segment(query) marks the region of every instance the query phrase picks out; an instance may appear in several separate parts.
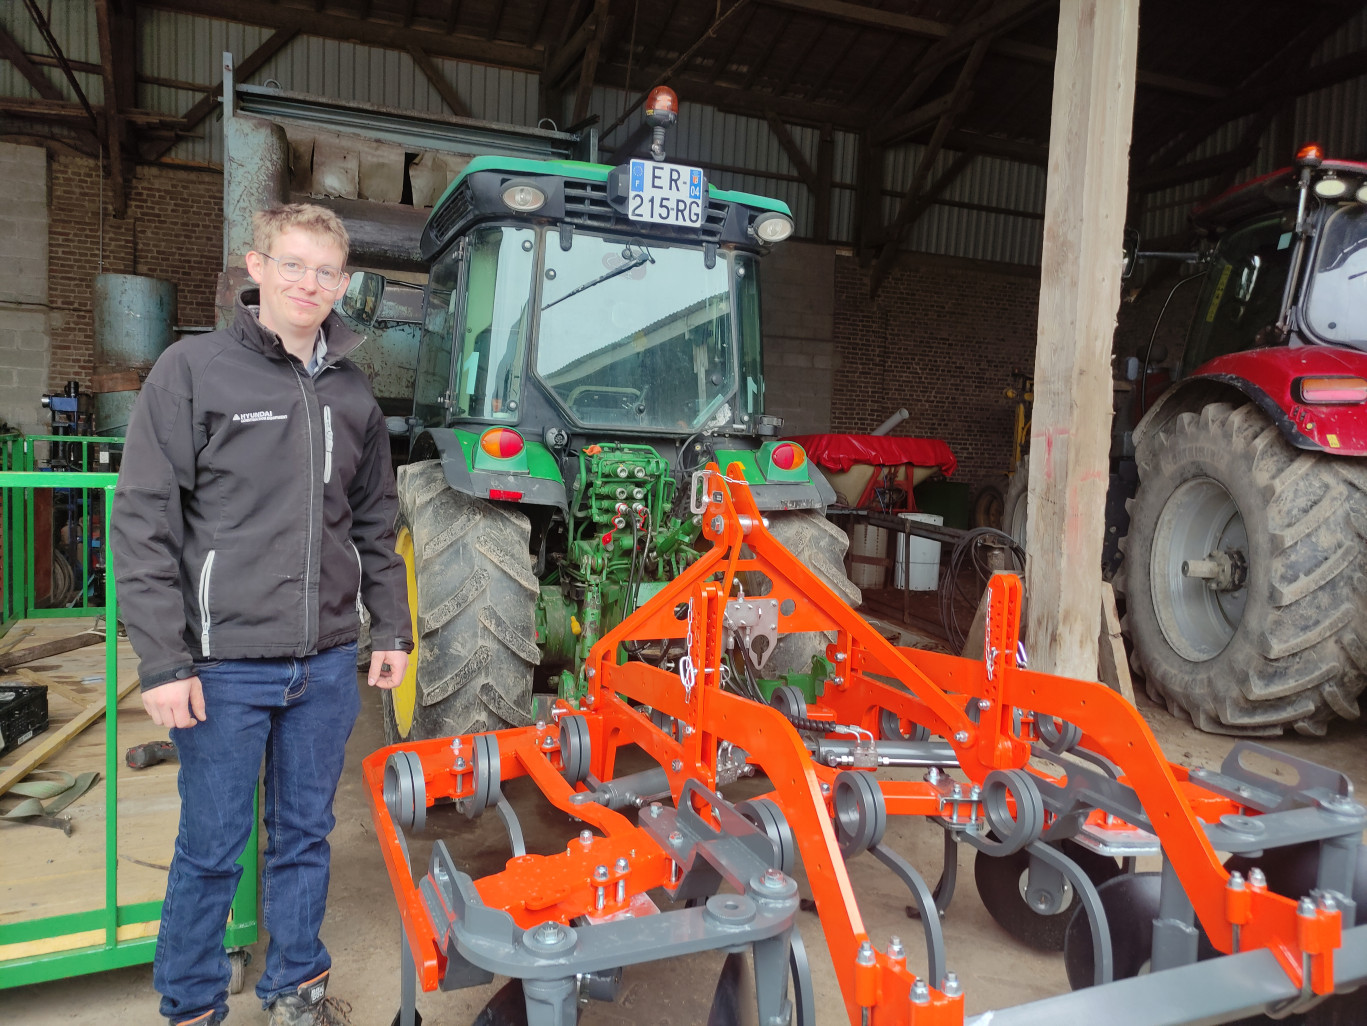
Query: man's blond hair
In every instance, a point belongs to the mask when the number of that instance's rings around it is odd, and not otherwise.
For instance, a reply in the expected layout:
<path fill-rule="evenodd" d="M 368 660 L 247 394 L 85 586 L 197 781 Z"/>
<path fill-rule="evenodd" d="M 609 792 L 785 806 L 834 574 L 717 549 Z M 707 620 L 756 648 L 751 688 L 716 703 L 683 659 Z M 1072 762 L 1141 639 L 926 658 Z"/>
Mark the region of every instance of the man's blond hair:
<path fill-rule="evenodd" d="M 256 251 L 268 256 L 280 235 L 289 230 L 298 229 L 335 244 L 342 249 L 344 265 L 349 251 L 349 236 L 340 218 L 332 211 L 316 204 L 285 204 L 257 211 L 253 216 L 253 244 Z"/>

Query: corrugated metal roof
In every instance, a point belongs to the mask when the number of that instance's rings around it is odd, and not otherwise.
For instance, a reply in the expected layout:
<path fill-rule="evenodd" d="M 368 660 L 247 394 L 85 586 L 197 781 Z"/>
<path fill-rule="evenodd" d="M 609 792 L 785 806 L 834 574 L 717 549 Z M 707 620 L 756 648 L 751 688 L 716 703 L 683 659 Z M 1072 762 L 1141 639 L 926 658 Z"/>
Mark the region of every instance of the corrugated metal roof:
<path fill-rule="evenodd" d="M 98 26 L 94 5 L 87 0 L 56 0 L 40 5 L 45 17 L 65 57 L 72 61 L 100 64 Z M 0 22 L 27 53 L 49 55 L 48 45 L 22 5 L 15 0 L 0 5 Z M 8 61 L 0 61 L 0 95 L 34 97 L 38 95 L 19 71 Z M 75 77 L 88 100 L 94 105 L 103 104 L 103 81 L 101 75 L 77 71 Z M 44 68 L 47 77 L 66 99 L 74 102 L 77 98 L 63 72 L 57 68 Z"/>

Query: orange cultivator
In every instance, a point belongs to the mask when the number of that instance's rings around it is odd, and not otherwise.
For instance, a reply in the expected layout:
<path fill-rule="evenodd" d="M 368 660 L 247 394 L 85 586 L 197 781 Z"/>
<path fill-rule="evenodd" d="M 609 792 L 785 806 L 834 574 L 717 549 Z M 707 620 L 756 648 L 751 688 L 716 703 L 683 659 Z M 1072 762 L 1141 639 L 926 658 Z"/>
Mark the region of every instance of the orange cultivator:
<path fill-rule="evenodd" d="M 714 464 L 694 479 L 694 505 L 713 548 L 595 646 L 584 669 L 589 689 L 580 708 L 559 701 L 549 722 L 514 730 L 391 746 L 365 759 L 364 775 L 406 937 L 402 1023 L 413 1022 L 414 979 L 425 990 L 471 986 L 502 975 L 519 979 L 530 1026 L 573 1024 L 581 994 L 610 1000 L 623 966 L 709 949 L 751 950 L 760 1023 L 814 1022 L 807 963 L 794 924 L 798 887 L 789 874 L 799 858 L 819 914 L 851 1024 L 943 1026 L 965 1022 L 963 984 L 947 969 L 939 914 L 953 890 L 954 841 L 978 848 L 977 881 L 991 912 L 1028 940 L 1031 920 L 1075 903 L 1070 926 L 1042 943 L 1063 946 L 1075 993 L 980 1016 L 981 1024 L 1102 1021 L 1145 1025 L 1221 1022 L 1259 1011 L 1301 1012 L 1367 978 L 1367 927 L 1353 929 L 1359 841 L 1367 816 L 1341 774 L 1249 744 L 1238 744 L 1219 772 L 1191 771 L 1166 761 L 1145 722 L 1119 696 L 1098 685 L 1023 669 L 1017 639 L 1022 589 L 1014 576 L 993 578 L 982 662 L 893 646 L 770 535 L 736 464 L 723 474 Z M 514 854 L 502 872 L 476 880 L 459 871 L 443 841 L 436 843 L 428 873 L 415 885 L 402 831 L 420 827 L 431 803 L 455 799 L 470 817 L 496 807 L 507 824 Z M 864 927 L 844 859 L 868 850 L 906 882 L 921 913 L 929 971 L 915 972 L 898 944 L 878 951 Z M 833 670 L 814 703 L 793 687 L 780 687 L 766 706 L 731 690 L 756 669 L 779 634 L 819 632 L 835 637 L 825 654 Z M 519 824 L 499 785 L 528 775 L 551 803 L 584 823 L 582 832 L 554 855 L 526 854 Z M 921 815 L 944 829 L 949 857 L 937 891 L 882 838 L 889 815 Z M 767 778 L 770 793 L 733 806 L 718 791 L 743 774 Z M 635 744 L 658 764 L 645 773 L 615 776 L 617 753 Z M 642 651 L 644 641 L 681 654 L 672 670 L 622 654 Z M 1253 756 L 1282 763 L 1295 787 L 1248 768 Z M 928 766 L 923 781 L 881 779 L 881 766 Z M 1162 855 L 1161 873 L 1119 872 L 1141 855 Z M 738 586 L 741 574 L 769 581 L 762 597 L 746 597 Z M 1022 906 L 992 908 L 994 885 Z M 661 910 L 651 892 L 666 894 L 674 907 Z"/>

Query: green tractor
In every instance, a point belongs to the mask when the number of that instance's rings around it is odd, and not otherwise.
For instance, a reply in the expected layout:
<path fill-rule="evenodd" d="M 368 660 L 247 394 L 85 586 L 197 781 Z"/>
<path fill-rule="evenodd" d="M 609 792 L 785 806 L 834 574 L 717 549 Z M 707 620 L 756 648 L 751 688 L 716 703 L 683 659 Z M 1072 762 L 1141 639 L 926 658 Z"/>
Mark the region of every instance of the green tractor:
<path fill-rule="evenodd" d="M 846 537 L 823 517 L 833 493 L 798 445 L 777 438 L 779 420 L 765 416 L 758 259 L 794 227 L 783 202 L 710 188 L 701 169 L 665 163 L 659 127 L 651 156 L 618 166 L 489 156 L 473 159 L 436 204 L 422 234 L 422 257 L 430 266 L 419 339 L 412 416 L 405 421 L 410 460 L 398 470 L 398 548 L 407 566 L 416 650 L 402 685 L 384 695 L 389 742 L 494 730 L 531 721 L 534 689 L 574 700 L 583 695 L 582 665 L 591 645 L 700 555 L 701 524 L 691 505 L 691 476 L 710 461 L 741 464 L 774 534 L 853 603 L 860 596 L 843 571 Z M 759 653 L 764 691 L 786 681 L 811 690 L 823 675 L 824 638 L 790 634 Z M 662 642 L 641 641 L 619 656 L 673 666 L 683 653 Z M 669 119 L 666 97 L 647 110 L 653 123 Z M 763 594 L 761 580 L 741 582 L 749 594 Z"/>

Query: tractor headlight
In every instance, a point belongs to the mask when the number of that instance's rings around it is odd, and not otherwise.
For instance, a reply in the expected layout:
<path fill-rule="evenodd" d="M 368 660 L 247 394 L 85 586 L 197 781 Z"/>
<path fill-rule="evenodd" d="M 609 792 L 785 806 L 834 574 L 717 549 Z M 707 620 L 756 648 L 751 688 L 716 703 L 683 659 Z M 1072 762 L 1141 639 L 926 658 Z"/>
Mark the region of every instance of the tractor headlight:
<path fill-rule="evenodd" d="M 503 201 L 510 209 L 524 213 L 536 212 L 546 203 L 546 195 L 541 189 L 531 183 L 514 181 L 507 184 L 502 194 Z"/>
<path fill-rule="evenodd" d="M 793 221 L 788 217 L 780 213 L 771 211 L 759 215 L 754 222 L 751 230 L 761 241 L 771 244 L 783 241 L 792 235 L 794 228 Z"/>

